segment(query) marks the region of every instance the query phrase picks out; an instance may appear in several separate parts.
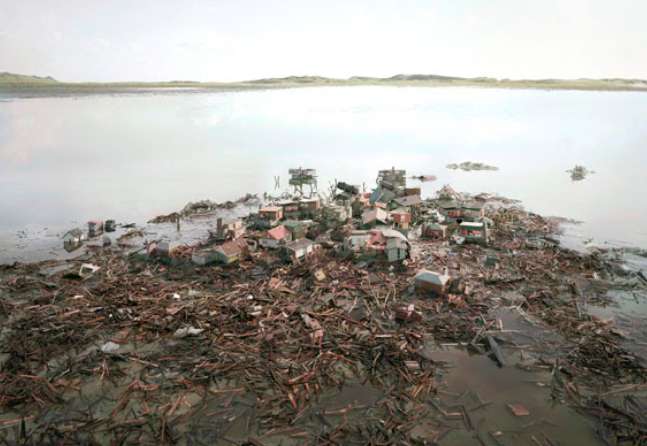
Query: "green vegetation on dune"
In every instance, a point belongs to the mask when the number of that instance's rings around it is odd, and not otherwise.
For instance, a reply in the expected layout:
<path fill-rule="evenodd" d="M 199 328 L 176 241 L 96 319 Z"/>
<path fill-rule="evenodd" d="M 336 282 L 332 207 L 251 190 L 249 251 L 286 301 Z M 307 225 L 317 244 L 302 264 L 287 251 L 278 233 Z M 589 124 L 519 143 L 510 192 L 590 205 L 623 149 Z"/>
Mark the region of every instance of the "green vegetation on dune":
<path fill-rule="evenodd" d="M 634 91 L 647 91 L 647 81 L 636 79 L 583 79 L 565 80 L 557 79 L 523 80 L 498 79 L 487 77 L 466 78 L 426 74 L 400 74 L 385 78 L 354 76 L 347 79 L 339 79 L 316 76 L 293 76 L 261 79 L 238 82 L 201 82 L 180 80 L 164 82 L 149 82 L 77 83 L 59 82 L 51 77 L 30 76 L 8 73 L 0 73 L 0 92 L 4 91 L 20 95 L 33 96 L 76 94 L 91 94 L 133 92 L 140 90 L 156 90 L 186 88 L 205 90 L 244 90 L 328 86 L 399 86 L 440 87 L 463 86 L 501 88 L 578 90 Z"/>
<path fill-rule="evenodd" d="M 47 84 L 53 84 L 58 82 L 53 78 L 48 76 L 44 77 L 17 74 L 6 72 L 0 72 L 0 86 L 9 85 L 25 85 L 40 84 L 38 85 Z"/>
<path fill-rule="evenodd" d="M 260 79 L 251 81 L 247 81 L 244 83 L 251 84 L 290 84 L 294 83 L 299 84 L 305 84 L 322 83 L 320 84 L 343 82 L 344 80 L 340 79 L 336 79 L 323 77 L 319 76 L 287 76 L 289 77 L 276 78 L 272 78 Z"/>

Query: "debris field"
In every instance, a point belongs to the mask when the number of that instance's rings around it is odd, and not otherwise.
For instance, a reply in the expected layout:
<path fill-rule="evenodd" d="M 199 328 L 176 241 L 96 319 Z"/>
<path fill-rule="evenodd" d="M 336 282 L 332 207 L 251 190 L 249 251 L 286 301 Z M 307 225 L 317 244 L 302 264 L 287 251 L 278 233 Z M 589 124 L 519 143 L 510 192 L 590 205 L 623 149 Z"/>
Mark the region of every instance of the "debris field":
<path fill-rule="evenodd" d="M 559 247 L 557 222 L 528 212 L 515 202 L 487 195 L 468 196 L 443 187 L 435 198 L 403 199 L 420 193 L 405 187 L 403 171 L 380 172 L 381 183 L 371 196 L 353 187 L 315 206 L 301 196 L 288 203 L 271 202 L 287 214 L 265 226 L 258 214 L 244 218 L 245 231 L 236 226 L 227 240 L 209 237 L 197 246 L 160 246 L 162 242 L 147 240 L 139 247 L 100 243 L 73 260 L 0 266 L 0 444 L 88 444 L 287 445 L 576 444 L 647 445 L 646 376 L 643 359 L 625 348 L 626 335 L 611 324 L 588 314 L 588 305 L 606 305 L 612 288 L 644 292 L 646 280 L 622 271 L 617 260 L 600 252 L 583 254 Z M 535 388 L 532 395 L 520 393 L 511 398 L 502 386 L 500 400 L 486 380 L 480 389 L 447 384 L 459 374 L 509 376 Z M 191 225 L 191 219 L 215 219 L 219 207 L 203 202 L 153 220 L 163 225 Z M 384 208 L 389 215 L 411 214 L 411 219 L 364 224 L 363 212 Z M 464 218 L 487 226 L 487 236 L 470 243 L 471 232 L 460 232 Z M 480 362 L 477 370 L 455 370 L 447 355 Z M 557 405 L 573 422 L 537 413 Z M 447 230 L 422 234 L 424 224 L 445 225 Z M 470 219 L 466 211 L 457 218 L 456 209 L 478 210 Z M 214 253 L 214 257 L 203 256 L 195 262 L 197 252 Z M 293 243 L 310 240 L 302 251 Z"/>

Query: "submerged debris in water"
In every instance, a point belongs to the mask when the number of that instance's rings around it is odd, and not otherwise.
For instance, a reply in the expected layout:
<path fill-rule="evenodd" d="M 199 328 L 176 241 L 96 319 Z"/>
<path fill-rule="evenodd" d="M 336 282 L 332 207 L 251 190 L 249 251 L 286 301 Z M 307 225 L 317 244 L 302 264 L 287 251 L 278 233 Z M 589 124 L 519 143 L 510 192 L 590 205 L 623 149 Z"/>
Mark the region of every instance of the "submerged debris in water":
<path fill-rule="evenodd" d="M 217 203 L 210 200 L 203 200 L 195 202 L 188 202 L 181 211 L 158 216 L 149 221 L 148 223 L 172 223 L 177 222 L 180 217 L 184 218 L 203 214 L 207 214 L 222 209 L 232 209 L 239 205 L 248 205 L 248 206 L 260 204 L 260 200 L 256 194 L 248 194 L 234 201 L 227 201 L 223 203 Z"/>
<path fill-rule="evenodd" d="M 474 171 L 498 171 L 499 169 L 498 167 L 489 165 L 483 163 L 477 162 L 466 161 L 459 164 L 453 163 L 447 165 L 446 168 L 453 170 Z"/>
<path fill-rule="evenodd" d="M 560 216 L 545 216 L 546 219 L 554 222 L 561 225 L 564 224 L 575 225 L 579 225 L 583 224 L 583 221 L 571 218 L 564 217 Z"/>
<path fill-rule="evenodd" d="M 572 169 L 565 171 L 570 174 L 572 182 L 573 181 L 581 181 L 585 179 L 589 174 L 594 174 L 595 172 L 591 170 L 589 170 L 585 167 L 580 165 L 577 165 Z"/>

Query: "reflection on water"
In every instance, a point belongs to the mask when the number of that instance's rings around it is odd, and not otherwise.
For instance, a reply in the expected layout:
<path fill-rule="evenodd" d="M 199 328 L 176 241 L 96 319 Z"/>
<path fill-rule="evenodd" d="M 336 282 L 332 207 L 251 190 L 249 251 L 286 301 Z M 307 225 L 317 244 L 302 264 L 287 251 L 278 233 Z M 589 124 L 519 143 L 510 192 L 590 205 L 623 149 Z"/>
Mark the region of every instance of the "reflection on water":
<path fill-rule="evenodd" d="M 643 358 L 647 358 L 647 329 L 645 325 L 645 315 L 647 315 L 647 305 L 646 296 L 640 291 L 613 290 L 609 292 L 610 302 L 606 307 L 594 306 L 588 306 L 588 313 L 603 320 L 612 322 L 616 333 L 622 337 L 622 347 L 633 353 Z"/>
<path fill-rule="evenodd" d="M 470 355 L 462 350 L 451 348 L 443 350 L 430 351 L 425 355 L 435 361 L 445 363 L 449 369 L 443 379 L 438 405 L 446 414 L 466 412 L 465 418 L 460 417 L 457 423 L 446 415 L 444 424 L 452 427 L 438 444 L 449 446 L 489 444 L 508 445 L 535 445 L 537 439 L 549 433 L 550 437 L 546 444 L 579 444 L 594 445 L 603 444 L 596 435 L 593 422 L 566 405 L 556 403 L 551 399 L 549 384 L 551 379 L 550 372 L 546 370 L 525 371 L 514 365 L 520 364 L 521 353 L 507 353 L 512 364 L 501 369 L 493 361 L 484 355 Z M 423 437 L 436 429 L 431 421 L 422 420 L 417 429 Z M 515 417 L 509 408 L 509 404 L 519 404 L 528 410 L 529 416 Z"/>
<path fill-rule="evenodd" d="M 438 182 L 421 184 L 426 194 L 449 182 L 458 190 L 496 192 L 522 200 L 528 208 L 544 214 L 565 216 L 586 222 L 577 229 L 587 237 L 647 247 L 644 218 L 647 214 L 647 201 L 638 198 L 647 185 L 642 169 L 646 164 L 647 102 L 643 93 L 512 90 L 453 88 L 332 87 L 268 91 L 213 93 L 187 93 L 17 99 L 0 103 L 0 230 L 12 234 L 30 224 L 56 232 L 92 218 L 115 218 L 120 221 L 144 221 L 155 215 L 178 209 L 188 201 L 210 198 L 220 201 L 237 197 L 246 192 L 273 191 L 273 176 L 279 176 L 286 187 L 288 166 L 315 166 L 320 172 L 320 191 L 335 179 L 373 186 L 376 170 L 396 165 L 414 175 L 435 174 Z M 445 169 L 446 164 L 472 160 L 500 167 L 497 172 L 467 172 Z M 597 174 L 573 184 L 566 170 L 577 164 L 589 165 Z"/>

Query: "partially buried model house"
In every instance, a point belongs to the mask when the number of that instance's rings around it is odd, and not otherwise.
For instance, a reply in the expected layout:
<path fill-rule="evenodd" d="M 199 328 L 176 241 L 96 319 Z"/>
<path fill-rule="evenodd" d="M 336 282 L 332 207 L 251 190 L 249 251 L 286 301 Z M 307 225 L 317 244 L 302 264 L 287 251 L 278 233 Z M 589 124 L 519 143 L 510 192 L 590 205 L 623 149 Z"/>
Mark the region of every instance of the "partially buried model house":
<path fill-rule="evenodd" d="M 214 249 L 215 255 L 216 260 L 220 263 L 227 264 L 231 264 L 239 261 L 247 247 L 246 241 L 240 237 L 239 239 L 231 241 L 226 242 L 223 244 L 218 246 Z"/>
<path fill-rule="evenodd" d="M 487 224 L 484 222 L 472 222 L 464 221 L 459 226 L 459 235 L 465 239 L 465 242 L 482 244 L 484 245 L 488 243 L 488 239 Z"/>
<path fill-rule="evenodd" d="M 441 297 L 447 294 L 448 288 L 452 279 L 447 272 L 440 273 L 428 270 L 420 270 L 415 277 L 415 288 L 418 293 L 435 297 Z"/>
<path fill-rule="evenodd" d="M 297 262 L 306 258 L 315 252 L 317 246 L 311 240 L 307 239 L 300 239 L 288 243 L 283 246 L 280 251 L 282 257 L 285 259 L 293 262 Z"/>
<path fill-rule="evenodd" d="M 216 231 L 213 235 L 216 240 L 232 240 L 236 239 L 240 237 L 245 233 L 246 229 L 242 220 L 238 219 L 230 221 L 223 223 L 223 218 L 217 218 L 217 224 Z"/>
<path fill-rule="evenodd" d="M 455 222 L 460 224 L 464 221 L 476 221 L 480 219 L 484 216 L 484 212 L 483 203 L 476 200 L 466 202 L 462 202 L 455 200 L 447 200 L 439 202 L 439 211 L 445 218 L 447 222 L 451 223 Z"/>
<path fill-rule="evenodd" d="M 378 207 L 371 209 L 367 209 L 363 212 L 362 217 L 362 226 L 365 228 L 372 228 L 379 224 L 386 224 L 388 221 L 388 215 L 387 211 Z"/>
<path fill-rule="evenodd" d="M 411 224 L 412 218 L 411 213 L 407 210 L 402 208 L 398 208 L 390 212 L 390 216 L 393 222 L 394 226 L 399 229 L 408 230 Z"/>
<path fill-rule="evenodd" d="M 435 240 L 443 240 L 447 238 L 447 226 L 434 222 L 427 222 L 422 225 L 422 236 L 425 238 Z"/>
<path fill-rule="evenodd" d="M 268 206 L 262 207 L 259 211 L 260 218 L 264 220 L 271 226 L 277 225 L 279 221 L 283 219 L 283 208 L 279 206 Z"/>

